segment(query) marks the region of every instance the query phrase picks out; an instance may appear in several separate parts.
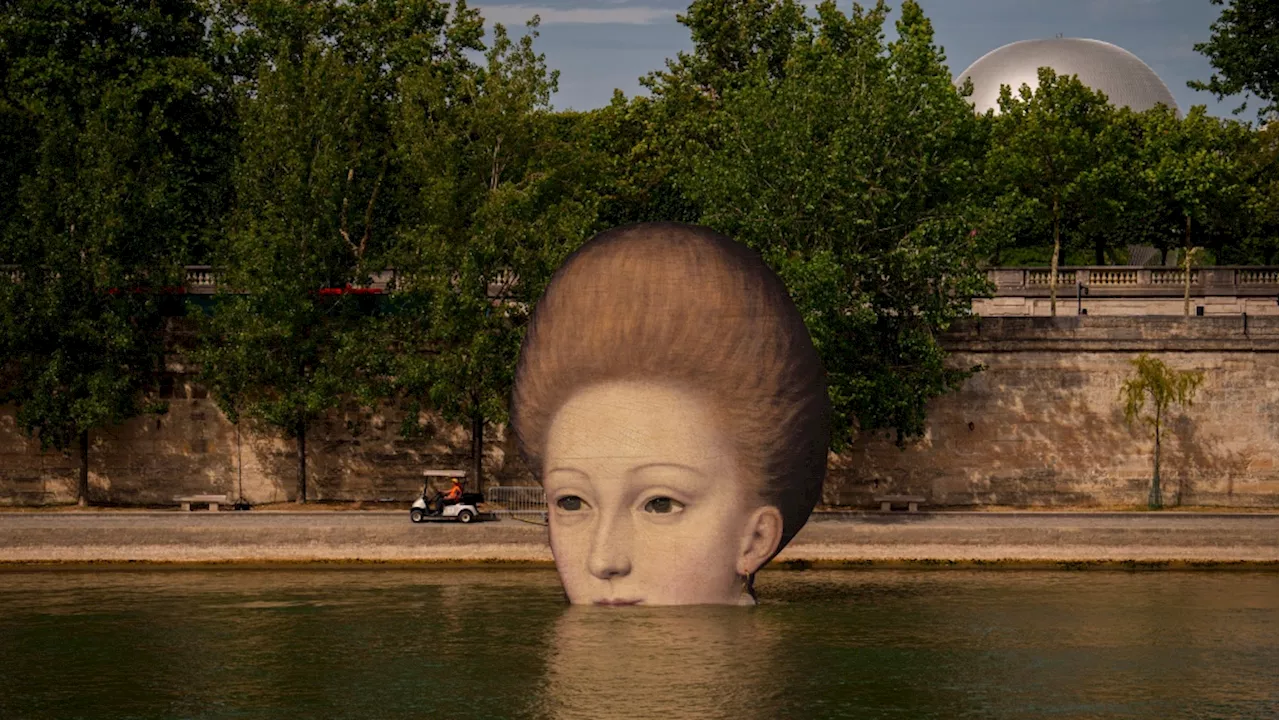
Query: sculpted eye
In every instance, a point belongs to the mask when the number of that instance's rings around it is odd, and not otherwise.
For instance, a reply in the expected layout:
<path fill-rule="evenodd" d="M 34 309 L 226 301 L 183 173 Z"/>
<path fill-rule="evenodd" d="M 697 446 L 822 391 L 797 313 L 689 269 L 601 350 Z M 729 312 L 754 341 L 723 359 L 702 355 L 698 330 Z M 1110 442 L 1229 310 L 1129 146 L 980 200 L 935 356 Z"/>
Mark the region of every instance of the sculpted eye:
<path fill-rule="evenodd" d="M 582 510 L 583 502 L 580 497 L 571 495 L 559 498 L 556 502 L 556 505 L 563 510 L 572 512 Z"/>
<path fill-rule="evenodd" d="M 650 500 L 645 504 L 644 509 L 646 512 L 658 514 L 667 514 L 681 511 L 685 506 L 680 502 L 668 497 L 657 497 Z"/>

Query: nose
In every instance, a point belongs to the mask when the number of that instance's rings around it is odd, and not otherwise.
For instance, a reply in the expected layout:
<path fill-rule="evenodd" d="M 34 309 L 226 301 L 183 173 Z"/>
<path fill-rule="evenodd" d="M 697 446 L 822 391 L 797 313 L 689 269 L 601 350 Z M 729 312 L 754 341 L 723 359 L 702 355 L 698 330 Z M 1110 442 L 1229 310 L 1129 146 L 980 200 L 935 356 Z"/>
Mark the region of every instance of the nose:
<path fill-rule="evenodd" d="M 592 543 L 588 559 L 588 569 L 595 577 L 607 580 L 628 575 L 631 570 L 630 556 L 631 552 L 630 527 L 626 520 L 616 517 L 601 517 L 593 534 Z"/>

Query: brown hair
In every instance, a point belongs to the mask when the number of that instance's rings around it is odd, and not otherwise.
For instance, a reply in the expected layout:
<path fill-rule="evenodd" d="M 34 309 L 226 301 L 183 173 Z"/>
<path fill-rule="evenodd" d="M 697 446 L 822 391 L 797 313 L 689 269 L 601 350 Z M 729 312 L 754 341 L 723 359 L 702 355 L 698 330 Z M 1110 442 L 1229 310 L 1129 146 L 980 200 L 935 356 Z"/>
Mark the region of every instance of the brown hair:
<path fill-rule="evenodd" d="M 831 413 L 823 367 L 800 315 L 783 284 L 756 252 L 706 228 L 676 223 L 647 223 L 616 228 L 599 234 L 573 253 L 553 276 L 532 314 L 515 373 L 511 418 L 522 455 L 540 480 L 547 433 L 556 412 L 575 392 L 593 384 L 613 380 L 657 380 L 691 389 L 710 402 L 725 423 L 742 468 L 760 480 L 761 498 L 781 511 L 784 524 L 779 551 L 804 525 L 819 497 L 826 469 Z"/>

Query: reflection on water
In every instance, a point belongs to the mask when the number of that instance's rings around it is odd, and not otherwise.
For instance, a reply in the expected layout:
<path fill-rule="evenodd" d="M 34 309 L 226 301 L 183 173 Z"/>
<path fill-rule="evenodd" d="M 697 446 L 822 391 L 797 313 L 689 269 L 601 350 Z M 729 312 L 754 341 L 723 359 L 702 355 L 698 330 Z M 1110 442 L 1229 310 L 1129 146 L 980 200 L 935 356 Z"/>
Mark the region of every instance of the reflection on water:
<path fill-rule="evenodd" d="M 360 568 L 61 571 L 0 571 L 0 718 L 625 718 L 1274 718 L 1277 713 L 1277 574 L 1217 572 L 812 571 L 763 573 L 757 608 L 568 608 L 551 569 Z"/>
<path fill-rule="evenodd" d="M 621 609 L 574 606 L 565 610 L 555 623 L 547 663 L 547 680 L 541 713 L 558 719 L 669 718 L 777 718 L 777 635 L 771 616 L 738 607 L 640 608 Z"/>

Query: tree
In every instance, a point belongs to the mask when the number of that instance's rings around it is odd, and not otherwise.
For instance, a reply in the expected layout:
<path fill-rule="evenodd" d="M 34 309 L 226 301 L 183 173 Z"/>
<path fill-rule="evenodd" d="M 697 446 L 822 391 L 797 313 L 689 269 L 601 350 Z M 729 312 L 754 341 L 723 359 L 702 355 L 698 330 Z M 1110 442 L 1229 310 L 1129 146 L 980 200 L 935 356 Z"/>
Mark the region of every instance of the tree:
<path fill-rule="evenodd" d="M 1196 106 L 1183 118 L 1178 118 L 1172 109 L 1160 107 L 1141 113 L 1136 167 L 1144 216 L 1150 219 L 1151 242 L 1158 247 L 1167 247 L 1175 237 L 1182 242 L 1181 263 L 1184 267 L 1184 315 L 1190 312 L 1190 260 L 1201 251 L 1193 239 L 1193 225 L 1202 230 L 1216 226 L 1234 224 L 1234 218 L 1246 210 L 1250 196 L 1257 191 L 1248 181 L 1241 165 L 1252 132 L 1245 124 L 1208 116 L 1204 106 Z"/>
<path fill-rule="evenodd" d="M 1193 46 L 1195 50 L 1207 56 L 1215 71 L 1208 81 L 1188 81 L 1188 87 L 1213 93 L 1218 99 L 1242 93 L 1251 93 L 1263 102 L 1257 113 L 1260 120 L 1275 113 L 1277 108 L 1277 82 L 1280 75 L 1280 53 L 1277 48 L 1277 4 L 1268 0 L 1209 0 L 1215 5 L 1226 5 L 1219 17 L 1211 26 L 1210 40 Z M 1233 111 L 1237 114 L 1246 110 L 1247 100 Z"/>
<path fill-rule="evenodd" d="M 445 3 L 321 2 L 298 4 L 281 0 L 250 0 L 225 4 L 214 30 L 229 65 L 244 73 L 236 87 L 239 150 L 234 175 L 235 201 L 218 257 L 220 296 L 202 330 L 203 341 L 197 356 L 203 377 L 228 415 L 244 414 L 297 440 L 297 503 L 307 501 L 306 435 L 310 426 L 326 412 L 348 403 L 370 408 L 385 390 L 383 321 L 370 297 L 360 293 L 384 267 L 397 221 L 394 186 L 397 181 L 392 125 L 400 110 L 405 79 L 422 67 L 466 68 L 465 51 L 476 48 L 480 30 L 477 14 L 460 2 L 450 18 Z"/>
<path fill-rule="evenodd" d="M 1056 315 L 1058 263 L 1062 252 L 1064 224 L 1070 223 L 1088 232 L 1091 223 L 1095 237 L 1101 231 L 1096 227 L 1122 211 L 1117 188 L 1123 183 L 1124 172 L 1118 130 L 1113 120 L 1114 111 L 1103 94 L 1083 86 L 1075 76 L 1058 76 L 1051 68 L 1043 67 L 1038 70 L 1038 87 L 1034 91 L 1025 84 L 1015 94 L 1007 86 L 1001 89 L 1000 114 L 994 118 L 986 169 L 991 183 L 1033 203 L 1039 214 L 1052 228 L 1053 248 L 1050 260 L 1050 309 Z"/>
<path fill-rule="evenodd" d="M 603 163 L 602 176 L 610 179 L 598 188 L 600 225 L 605 228 L 652 221 L 698 222 L 700 214 L 692 199 L 686 196 L 677 185 L 676 179 L 687 165 L 690 155 L 685 148 L 698 146 L 705 127 L 696 123 L 680 108 L 682 101 L 644 96 L 626 97 L 617 90 L 608 106 L 580 114 L 577 120 L 579 138 L 584 147 Z"/>
<path fill-rule="evenodd" d="M 1123 402 L 1126 422 L 1131 425 L 1136 421 L 1141 421 L 1150 427 L 1154 436 L 1153 473 L 1148 503 L 1151 509 L 1159 509 L 1162 505 L 1160 478 L 1161 435 L 1171 408 L 1179 405 L 1190 407 L 1194 396 L 1205 376 L 1201 371 L 1175 371 L 1158 359 L 1143 354 L 1129 362 L 1135 367 L 1133 376 L 1124 381 L 1118 398 Z"/>
<path fill-rule="evenodd" d="M 15 266 L 0 287 L 0 315 L 8 368 L 2 401 L 17 404 L 17 422 L 46 448 L 78 447 L 78 501 L 89 503 L 88 462 L 91 430 L 164 408 L 147 389 L 163 366 L 162 334 L 166 316 L 177 312 L 164 293 L 183 284 L 182 263 L 189 252 L 205 244 L 225 203 L 226 92 L 206 53 L 204 13 L 196 2 L 78 1 L 70 3 L 10 2 L 0 12 L 0 108 L 5 159 L 0 202 L 0 263 Z"/>
<path fill-rule="evenodd" d="M 693 0 L 685 14 L 676 16 L 679 22 L 689 28 L 696 49 L 693 54 L 679 53 L 676 61 L 668 67 L 673 71 L 666 79 L 688 76 L 703 94 L 716 98 L 755 77 L 758 69 L 774 80 L 788 74 L 787 62 L 797 46 L 796 38 L 808 35 L 811 23 L 805 14 L 805 6 L 794 0 Z"/>
<path fill-rule="evenodd" d="M 1249 189 L 1247 205 L 1236 217 L 1246 220 L 1223 242 L 1215 243 L 1214 250 L 1219 263 L 1245 265 L 1274 265 L 1280 262 L 1280 123 L 1272 123 L 1253 133 L 1247 149 L 1240 151 L 1239 162 L 1243 177 L 1242 185 Z"/>
<path fill-rule="evenodd" d="M 486 426 L 506 421 L 514 369 L 528 314 L 554 269 L 594 230 L 597 214 L 594 188 L 601 184 L 599 159 L 576 139 L 576 121 L 563 122 L 551 112 L 550 97 L 556 88 L 557 74 L 546 70 L 544 57 L 534 51 L 537 16 L 524 36 L 515 41 L 497 24 L 481 67 L 447 79 L 436 66 L 423 67 L 405 80 L 406 99 L 396 125 L 397 163 L 404 169 L 403 204 L 407 209 L 395 252 L 395 263 L 401 274 L 394 334 L 399 348 L 392 365 L 397 388 L 409 411 L 403 431 L 410 436 L 420 432 L 419 412 L 430 407 L 449 421 L 467 424 L 471 432 L 472 477 L 479 490 L 483 481 L 483 449 Z"/>
<path fill-rule="evenodd" d="M 685 142 L 664 150 L 684 155 L 672 163 L 677 187 L 702 222 L 757 249 L 782 278 L 799 306 L 826 366 L 835 413 L 835 447 L 849 443 L 854 428 L 896 430 L 899 441 L 923 431 L 927 401 L 958 386 L 973 370 L 948 367 L 936 335 L 968 312 L 969 299 L 987 287 L 974 250 L 970 197 L 982 130 L 968 103 L 956 92 L 929 23 L 916 3 L 904 2 L 896 41 L 886 44 L 882 32 L 889 10 L 885 2 L 844 15 L 830 2 L 818 6 L 817 16 L 795 22 L 792 2 L 745 2 L 724 4 L 694 3 L 685 19 L 695 40 L 695 50 L 652 79 L 665 116 L 678 119 L 665 130 Z M 736 48 L 744 37 L 750 50 Z"/>

